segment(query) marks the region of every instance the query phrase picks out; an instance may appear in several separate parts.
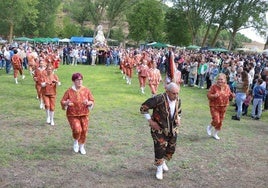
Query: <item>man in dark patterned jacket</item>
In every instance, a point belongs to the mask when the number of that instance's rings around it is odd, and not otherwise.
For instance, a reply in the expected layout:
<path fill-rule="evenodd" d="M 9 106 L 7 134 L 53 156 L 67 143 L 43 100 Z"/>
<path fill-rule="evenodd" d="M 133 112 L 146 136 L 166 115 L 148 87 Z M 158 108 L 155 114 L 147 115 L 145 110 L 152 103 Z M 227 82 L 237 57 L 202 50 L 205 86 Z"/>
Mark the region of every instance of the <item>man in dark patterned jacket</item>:
<path fill-rule="evenodd" d="M 177 137 L 178 131 L 178 126 L 180 125 L 181 105 L 181 101 L 178 96 L 179 92 L 179 86 L 175 83 L 172 82 L 166 86 L 166 92 L 153 97 L 146 100 L 141 106 L 140 111 L 145 117 L 148 121 L 151 128 L 151 135 L 153 139 L 154 143 L 155 162 L 154 163 L 157 167 L 156 178 L 160 180 L 163 179 L 163 171 L 168 171 L 168 168 L 165 162 L 165 160 L 169 161 L 172 157 L 175 151 Z M 153 109 L 152 115 L 149 114 L 149 109 Z"/>

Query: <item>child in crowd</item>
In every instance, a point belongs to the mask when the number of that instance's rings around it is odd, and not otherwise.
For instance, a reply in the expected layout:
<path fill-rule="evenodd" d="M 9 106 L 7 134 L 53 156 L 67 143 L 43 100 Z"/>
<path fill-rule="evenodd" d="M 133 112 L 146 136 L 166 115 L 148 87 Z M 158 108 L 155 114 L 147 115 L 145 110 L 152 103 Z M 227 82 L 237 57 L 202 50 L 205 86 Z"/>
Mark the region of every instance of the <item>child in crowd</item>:
<path fill-rule="evenodd" d="M 262 79 L 258 79 L 256 86 L 254 86 L 253 91 L 253 106 L 251 116 L 253 118 L 256 120 L 259 120 L 261 116 L 262 112 L 262 105 L 265 93 L 265 88 L 262 86 L 260 85 L 264 82 L 263 81 Z M 256 113 L 256 109 L 257 111 L 257 115 L 255 115 Z"/>
<path fill-rule="evenodd" d="M 247 117 L 248 109 L 248 108 L 252 101 L 252 92 L 253 91 L 249 90 L 246 96 L 246 98 L 243 104 L 242 109 L 242 115 L 245 116 L 246 115 Z"/>

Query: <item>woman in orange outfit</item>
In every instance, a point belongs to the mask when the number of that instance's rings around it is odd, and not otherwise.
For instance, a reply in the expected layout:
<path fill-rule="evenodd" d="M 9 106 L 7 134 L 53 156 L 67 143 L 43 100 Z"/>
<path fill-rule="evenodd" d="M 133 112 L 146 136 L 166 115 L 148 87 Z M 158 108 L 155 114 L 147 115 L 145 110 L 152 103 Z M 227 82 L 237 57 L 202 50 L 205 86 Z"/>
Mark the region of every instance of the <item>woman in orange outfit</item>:
<path fill-rule="evenodd" d="M 124 63 L 125 61 L 126 79 L 127 84 L 131 85 L 132 78 L 133 74 L 133 67 L 136 66 L 134 56 L 132 53 L 129 53 L 125 58 Z"/>
<path fill-rule="evenodd" d="M 66 110 L 66 115 L 69 123 L 72 130 L 72 134 L 74 139 L 74 143 L 73 148 L 74 152 L 79 152 L 84 155 L 86 152 L 84 146 L 86 140 L 88 129 L 90 110 L 92 110 L 94 105 L 94 98 L 90 90 L 82 85 L 83 81 L 83 77 L 82 74 L 78 73 L 74 73 L 72 76 L 73 86 L 67 90 L 64 94 L 63 98 L 61 99 L 61 103 L 62 109 Z"/>
<path fill-rule="evenodd" d="M 144 92 L 145 88 L 147 77 L 148 72 L 149 68 L 147 65 L 147 61 L 144 59 L 143 58 L 141 65 L 140 63 L 137 67 L 138 76 L 140 87 L 142 94 L 146 93 L 145 92 L 145 90 Z"/>
<path fill-rule="evenodd" d="M 44 109 L 45 107 L 44 108 L 44 103 L 42 93 L 42 88 L 41 86 L 42 78 L 46 72 L 46 62 L 43 60 L 41 60 L 39 64 L 39 67 L 35 69 L 34 73 L 33 78 L 35 82 L 35 86 L 37 93 L 38 100 L 40 101 L 40 109 Z"/>
<path fill-rule="evenodd" d="M 54 114 L 56 98 L 56 87 L 61 84 L 59 80 L 57 75 L 53 73 L 53 71 L 54 69 L 52 64 L 48 64 L 46 68 L 46 72 L 42 75 L 41 83 L 43 100 L 44 101 L 47 117 L 47 118 L 46 122 L 51 125 L 53 126 L 55 125 L 54 120 Z"/>
<path fill-rule="evenodd" d="M 227 108 L 229 104 L 230 98 L 234 98 L 234 94 L 231 91 L 229 85 L 227 84 L 226 75 L 222 73 L 221 73 L 217 76 L 216 81 L 216 83 L 211 86 L 209 90 L 207 95 L 209 102 L 211 116 L 212 118 L 211 125 L 207 126 L 207 133 L 210 137 L 211 135 L 217 140 L 221 139 L 218 135 L 218 133 L 221 129 Z M 212 134 L 212 130 L 214 126 L 215 131 Z"/>
<path fill-rule="evenodd" d="M 18 84 L 18 74 L 19 72 L 22 77 L 23 80 L 25 77 L 25 75 L 23 73 L 23 67 L 22 63 L 23 61 L 18 54 L 18 52 L 15 48 L 14 53 L 14 54 L 11 59 L 11 62 L 13 66 L 14 74 L 15 83 Z"/>
<path fill-rule="evenodd" d="M 159 69 L 157 69 L 157 65 L 156 61 L 154 61 L 153 66 L 153 68 L 150 68 L 148 72 L 148 76 L 149 88 L 150 86 L 152 96 L 155 96 L 157 94 L 158 88 L 159 85 L 162 80 L 161 74 Z"/>

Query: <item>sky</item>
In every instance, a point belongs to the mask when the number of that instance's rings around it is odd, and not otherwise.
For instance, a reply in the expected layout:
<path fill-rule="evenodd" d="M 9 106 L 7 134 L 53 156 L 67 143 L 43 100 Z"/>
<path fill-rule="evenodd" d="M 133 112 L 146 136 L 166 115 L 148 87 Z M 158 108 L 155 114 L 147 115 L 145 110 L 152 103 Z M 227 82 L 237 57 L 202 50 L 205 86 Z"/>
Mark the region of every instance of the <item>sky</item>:
<path fill-rule="evenodd" d="M 243 34 L 247 37 L 254 41 L 255 41 L 265 44 L 266 40 L 266 38 L 264 38 L 257 34 L 256 30 L 255 30 L 251 28 L 247 29 L 246 29 L 239 31 L 239 32 Z M 266 14 L 266 19 L 268 23 L 268 11 Z M 267 29 L 267 36 L 268 34 L 268 27 Z"/>
<path fill-rule="evenodd" d="M 258 34 L 253 28 L 247 28 L 249 29 L 245 29 L 238 32 L 242 34 L 243 34 L 248 38 L 249 38 L 253 41 L 254 41 L 265 44 L 266 40 L 266 38 L 264 38 L 259 35 Z"/>

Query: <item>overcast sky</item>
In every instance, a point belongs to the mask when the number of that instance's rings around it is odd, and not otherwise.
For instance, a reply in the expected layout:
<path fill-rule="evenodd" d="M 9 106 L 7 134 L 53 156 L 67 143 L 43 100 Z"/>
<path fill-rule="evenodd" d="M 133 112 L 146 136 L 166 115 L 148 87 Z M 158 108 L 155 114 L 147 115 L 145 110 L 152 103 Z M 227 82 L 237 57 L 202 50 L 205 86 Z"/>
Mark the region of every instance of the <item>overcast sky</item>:
<path fill-rule="evenodd" d="M 240 33 L 244 34 L 244 35 L 252 40 L 263 43 L 264 45 L 266 41 L 266 38 L 263 38 L 257 34 L 257 32 L 253 29 L 244 29 L 246 30 L 241 30 Z M 266 20 L 268 23 L 268 11 L 266 14 Z M 268 29 L 267 27 L 267 33 L 266 33 L 268 36 Z"/>
<path fill-rule="evenodd" d="M 245 29 L 238 32 L 243 34 L 244 34 L 244 35 L 254 41 L 255 41 L 265 44 L 266 40 L 267 39 L 263 38 L 257 34 L 256 30 L 255 30 L 251 28 L 247 29 Z"/>

